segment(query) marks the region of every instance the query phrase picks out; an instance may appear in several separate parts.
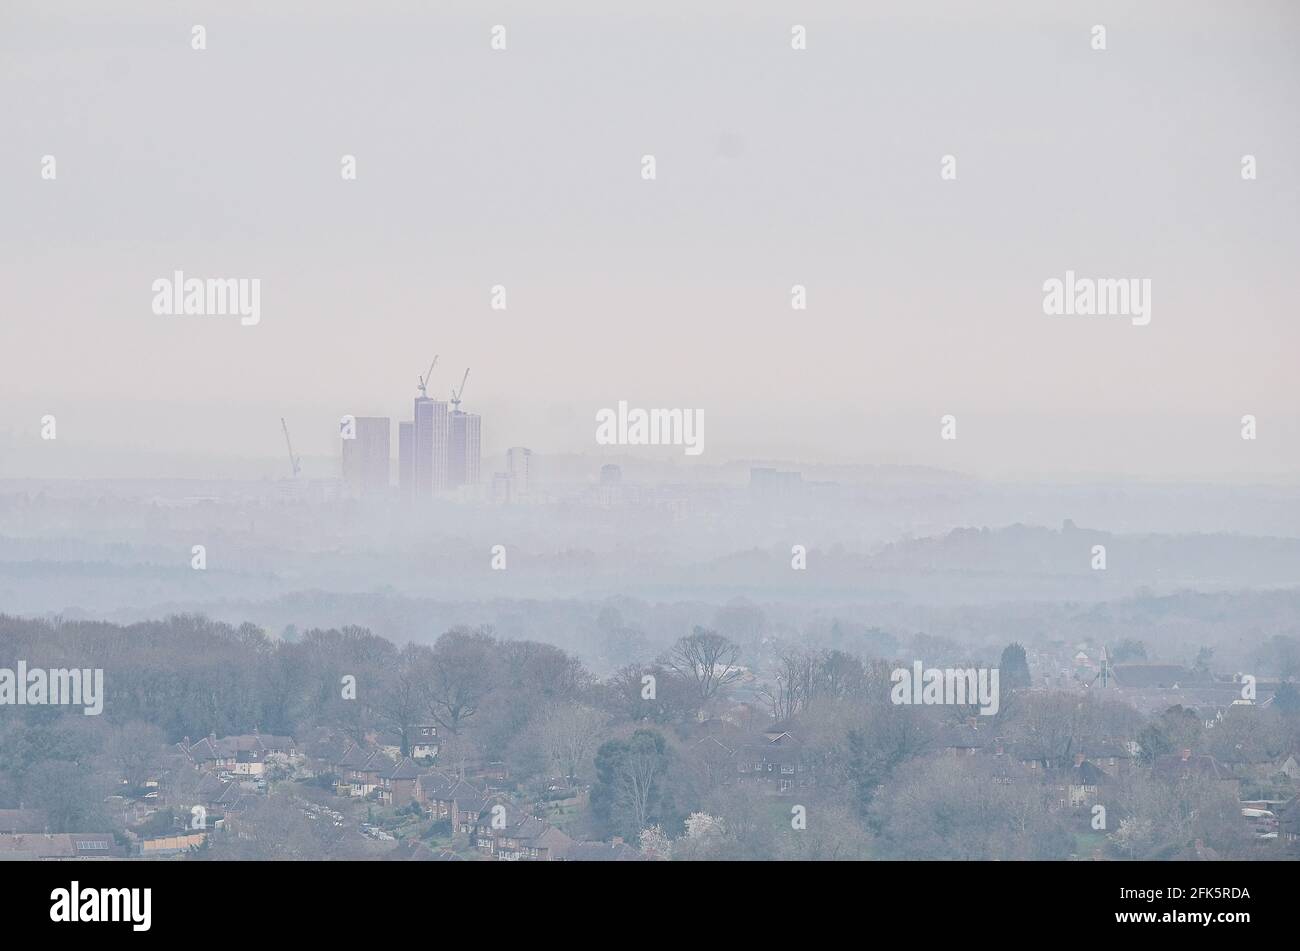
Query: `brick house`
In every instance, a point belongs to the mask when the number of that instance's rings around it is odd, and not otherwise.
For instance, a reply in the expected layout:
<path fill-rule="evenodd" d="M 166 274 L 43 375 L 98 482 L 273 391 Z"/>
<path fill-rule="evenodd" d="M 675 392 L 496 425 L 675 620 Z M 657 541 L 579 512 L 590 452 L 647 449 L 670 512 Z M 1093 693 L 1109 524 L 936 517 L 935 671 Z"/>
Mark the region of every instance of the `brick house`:
<path fill-rule="evenodd" d="M 400 808 L 416 800 L 416 784 L 422 772 L 417 763 L 408 756 L 390 770 L 380 774 L 378 788 L 380 801 L 389 806 Z"/>

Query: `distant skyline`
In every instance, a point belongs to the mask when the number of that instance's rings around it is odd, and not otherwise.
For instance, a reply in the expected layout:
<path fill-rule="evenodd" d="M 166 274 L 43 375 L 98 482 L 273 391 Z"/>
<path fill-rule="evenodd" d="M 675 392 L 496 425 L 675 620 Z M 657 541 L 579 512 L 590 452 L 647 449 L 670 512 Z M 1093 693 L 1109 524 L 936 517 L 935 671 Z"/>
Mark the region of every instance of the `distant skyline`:
<path fill-rule="evenodd" d="M 532 438 L 505 438 L 484 428 L 482 480 L 504 469 L 507 448 L 525 444 L 543 461 L 552 456 L 589 456 L 593 479 L 602 461 L 630 458 L 684 472 L 750 463 L 779 463 L 790 467 L 849 466 L 923 467 L 983 479 L 1015 481 L 1141 481 L 1251 483 L 1300 483 L 1300 474 L 1292 457 L 1299 427 L 1295 419 L 1280 420 L 1288 437 L 1273 446 L 1247 443 L 1241 452 L 1236 420 L 1219 420 L 1221 432 L 1211 432 L 1206 420 L 1113 419 L 1114 432 L 1094 459 L 1063 424 L 1056 431 L 1045 417 L 981 418 L 963 415 L 958 442 L 928 444 L 929 431 L 938 432 L 939 423 L 915 413 L 886 419 L 857 419 L 859 441 L 837 446 L 832 441 L 820 452 L 799 452 L 810 440 L 764 440 L 753 423 L 744 428 L 752 440 L 737 440 L 734 433 L 709 432 L 710 450 L 699 457 L 685 456 L 678 447 L 600 447 L 585 444 L 586 425 L 571 424 L 569 442 L 545 445 Z M 197 432 L 169 432 L 169 444 L 149 446 L 138 434 L 149 427 L 143 421 L 116 447 L 96 438 L 81 439 L 70 424 L 102 417 L 73 408 L 60 414 L 58 443 L 43 443 L 39 437 L 39 420 L 24 433 L 0 430 L 0 479 L 81 478 L 287 478 L 291 470 L 277 416 L 267 428 L 262 408 L 211 408 L 195 414 Z M 301 457 L 303 479 L 339 478 L 341 447 L 336 438 L 337 418 L 315 419 L 309 427 L 301 414 L 288 416 L 296 454 Z M 200 437 L 227 435 L 233 442 L 244 424 L 256 431 L 254 451 L 236 452 L 201 446 Z M 159 419 L 145 407 L 137 418 L 123 412 L 102 414 L 108 425 L 128 425 L 129 420 Z M 393 480 L 397 480 L 397 417 L 392 418 Z M 510 414 L 483 407 L 493 429 Z M 518 413 L 510 433 L 528 432 Z M 1114 462 L 1119 445 L 1127 452 L 1128 464 Z M 879 447 L 869 444 L 872 432 L 883 433 Z"/>
<path fill-rule="evenodd" d="M 243 12 L 129 2 L 106 9 L 20 0 L 0 9 L 0 112 L 7 128 L 0 155 L 0 477 L 108 475 L 151 466 L 152 451 L 176 457 L 161 474 L 222 476 L 209 459 L 286 461 L 279 418 L 285 416 L 301 456 L 337 459 L 336 420 L 345 413 L 408 419 L 418 376 L 441 353 L 429 393 L 443 400 L 465 366 L 473 367 L 465 409 L 482 414 L 484 473 L 501 468 L 506 447 L 596 454 L 594 412 L 616 402 L 702 409 L 709 423 L 703 466 L 741 458 L 933 466 L 990 477 L 1240 478 L 1300 476 L 1300 323 L 1295 312 L 1300 268 L 1300 62 L 1293 49 L 1300 8 L 1291 2 L 1252 4 L 1249 16 L 1198 2 L 1100 3 L 1059 9 L 1027 0 L 973 12 L 963 2 L 823 3 L 804 11 L 779 2 L 631 3 L 603 15 L 564 1 L 542 14 L 525 4 L 306 4 Z M 1066 273 L 1151 280 L 1151 323 L 1044 315 L 1043 283 Z M 260 280 L 260 322 L 153 314 L 151 282 L 173 273 Z M 59 419 L 58 447 L 39 442 L 39 419 L 49 412 Z M 509 25 L 509 50 L 488 49 L 491 24 Z M 808 50 L 790 50 L 790 24 L 807 24 Z M 938 440 L 941 415 L 958 417 L 959 439 Z M 1108 50 L 1089 49 L 1091 24 L 1107 25 Z M 1257 441 L 1238 438 L 1242 414 L 1259 418 Z M 189 26 L 207 25 L 208 49 L 190 50 Z M 1241 155 L 1258 157 L 1258 180 L 1240 178 Z M 940 180 L 940 158 L 956 155 L 958 179 Z M 793 284 L 807 287 L 808 310 L 790 309 Z M 640 179 L 642 155 L 657 156 L 657 180 Z M 356 156 L 357 180 L 340 180 L 341 156 Z M 507 310 L 490 309 L 491 287 L 507 288 Z M 40 179 L 45 154 L 58 158 L 57 180 Z"/>

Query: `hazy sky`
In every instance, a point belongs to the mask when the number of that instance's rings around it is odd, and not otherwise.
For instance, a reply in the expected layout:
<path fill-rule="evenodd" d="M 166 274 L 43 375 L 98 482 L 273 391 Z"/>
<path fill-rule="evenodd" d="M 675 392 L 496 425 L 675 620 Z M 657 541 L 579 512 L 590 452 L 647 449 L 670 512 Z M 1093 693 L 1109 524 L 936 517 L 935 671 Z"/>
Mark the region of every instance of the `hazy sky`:
<path fill-rule="evenodd" d="M 502 467 L 492 454 L 519 443 L 543 452 L 594 450 L 594 411 L 625 398 L 634 405 L 702 408 L 706 421 L 704 464 L 739 456 L 942 465 L 990 474 L 1114 472 L 1154 476 L 1299 472 L 1300 3 L 742 2 L 115 3 L 6 0 L 0 9 L 0 435 L 7 476 L 61 471 L 53 455 L 91 447 L 280 457 L 282 414 L 302 454 L 331 454 L 340 413 L 408 418 L 417 376 L 441 353 L 432 389 L 440 396 L 472 366 L 464 408 L 483 413 L 484 472 Z M 1069 268 L 1082 276 L 1151 279 L 1152 322 L 1044 316 L 1042 283 Z M 153 314 L 151 283 L 177 268 L 189 276 L 260 278 L 262 322 Z M 58 447 L 37 439 L 42 414 L 58 416 Z M 939 440 L 939 416 L 957 415 L 959 440 Z M 1255 444 L 1237 438 L 1244 413 L 1261 421 Z M 508 311 L 489 309 L 489 287 L 507 286 Z M 808 310 L 790 309 L 793 283 L 808 286 Z M 1258 181 L 1241 180 L 1241 155 L 1257 156 Z M 958 180 L 940 181 L 942 155 L 956 155 Z M 807 26 L 808 50 L 791 50 L 791 25 Z M 490 28 L 506 25 L 508 50 L 490 50 Z M 1090 49 L 1092 25 L 1105 24 L 1108 50 Z M 358 180 L 341 180 L 342 155 L 356 155 Z M 642 181 L 640 158 L 655 155 L 658 180 Z M 194 23 L 207 27 L 207 50 L 190 49 Z M 45 154 L 57 157 L 57 180 L 40 179 Z"/>

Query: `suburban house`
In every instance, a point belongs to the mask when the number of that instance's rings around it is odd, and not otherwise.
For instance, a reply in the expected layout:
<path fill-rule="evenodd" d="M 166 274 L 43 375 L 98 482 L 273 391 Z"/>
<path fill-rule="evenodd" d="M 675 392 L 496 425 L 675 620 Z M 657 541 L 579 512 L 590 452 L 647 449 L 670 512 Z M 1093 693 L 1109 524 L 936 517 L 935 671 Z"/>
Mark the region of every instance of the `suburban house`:
<path fill-rule="evenodd" d="M 336 794 L 357 797 L 366 797 L 380 788 L 383 776 L 391 774 L 398 764 L 380 750 L 364 747 L 359 744 L 351 744 L 333 766 L 337 777 L 335 788 Z"/>
<path fill-rule="evenodd" d="M 1058 782 L 1059 802 L 1062 806 L 1068 806 L 1074 808 L 1091 804 L 1096 801 L 1101 787 L 1107 784 L 1112 779 L 1106 772 L 1090 761 L 1081 752 L 1075 754 L 1073 764 L 1061 773 L 1063 782 Z"/>
<path fill-rule="evenodd" d="M 560 829 L 536 817 L 527 816 L 501 829 L 493 829 L 484 822 L 473 840 L 480 853 L 499 861 L 649 861 L 651 857 L 628 845 L 618 836 L 610 842 L 596 842 L 576 841 Z"/>
<path fill-rule="evenodd" d="M 690 748 L 690 755 L 700 766 L 711 785 L 728 785 L 734 781 L 738 772 L 737 755 L 737 748 L 728 745 L 723 739 L 713 735 L 707 735 L 696 741 Z"/>
<path fill-rule="evenodd" d="M 214 733 L 192 744 L 187 736 L 178 747 L 195 767 L 206 772 L 227 772 L 237 775 L 256 777 L 263 775 L 268 756 L 278 753 L 290 757 L 297 755 L 293 738 L 255 733 L 248 735 L 229 736 L 218 739 Z"/>
<path fill-rule="evenodd" d="M 552 861 L 561 859 L 574 842 L 566 833 L 536 817 L 527 816 L 503 829 L 494 829 L 489 822 L 481 824 L 475 836 L 475 845 L 498 861 Z"/>
<path fill-rule="evenodd" d="M 381 773 L 378 787 L 380 800 L 383 804 L 398 808 L 405 806 L 416 799 L 416 784 L 423 771 L 413 759 L 408 756 L 387 772 Z"/>
<path fill-rule="evenodd" d="M 195 792 L 196 804 L 201 805 L 207 810 L 207 817 L 210 824 L 218 816 L 238 811 L 246 805 L 244 792 L 240 788 L 239 784 L 222 780 L 211 774 L 205 774 L 201 779 Z"/>
<path fill-rule="evenodd" d="M 43 834 L 0 834 L 0 861 L 11 860 L 39 860 L 44 861 L 106 859 L 121 858 L 125 853 L 111 834 L 86 833 Z"/>
<path fill-rule="evenodd" d="M 754 733 L 722 718 L 710 718 L 694 725 L 692 731 L 693 737 L 689 747 L 689 755 L 700 766 L 711 785 L 728 785 L 735 782 L 740 772 L 738 753 L 742 748 L 754 741 Z"/>
<path fill-rule="evenodd" d="M 989 759 L 989 771 L 993 785 L 1017 786 L 1017 787 L 1041 785 L 1043 781 L 1044 771 L 1037 768 L 1036 761 L 1032 767 L 1015 758 L 1003 755 L 999 755 Z"/>
<path fill-rule="evenodd" d="M 489 798 L 486 792 L 463 780 L 455 779 L 434 771 L 417 776 L 414 795 L 417 801 L 430 812 L 435 821 L 449 821 L 454 833 L 473 834 Z"/>
<path fill-rule="evenodd" d="M 791 791 L 797 787 L 810 786 L 814 780 L 803 755 L 802 744 L 784 730 L 770 729 L 751 740 L 737 751 L 738 774 L 742 781 L 763 784 L 773 791 L 780 793 Z"/>
<path fill-rule="evenodd" d="M 415 759 L 436 758 L 439 752 L 440 746 L 438 738 L 438 728 L 434 725 L 422 725 L 415 728 L 415 739 L 411 742 L 410 756 Z"/>
<path fill-rule="evenodd" d="M 1300 849 L 1300 797 L 1296 797 L 1278 811 L 1278 832 L 1281 839 L 1292 849 Z"/>
<path fill-rule="evenodd" d="M 1083 740 L 1082 751 L 1088 761 L 1101 768 L 1111 775 L 1125 774 L 1135 768 L 1137 761 L 1138 745 L 1134 741 L 1115 738 L 1103 738 L 1095 740 Z"/>
<path fill-rule="evenodd" d="M 1194 777 L 1202 777 L 1232 783 L 1239 787 L 1239 779 L 1209 754 L 1193 754 L 1190 749 L 1183 749 L 1180 753 L 1157 756 L 1153 763 L 1153 774 L 1167 781 L 1184 781 Z"/>
<path fill-rule="evenodd" d="M 1294 782 L 1300 779 L 1300 754 L 1293 752 L 1281 757 L 1277 766 L 1278 772 Z"/>
<path fill-rule="evenodd" d="M 973 755 L 991 749 L 997 753 L 999 740 L 991 736 L 988 729 L 980 730 L 978 722 L 967 722 L 949 726 L 942 732 L 937 744 L 947 755 L 958 756 Z"/>

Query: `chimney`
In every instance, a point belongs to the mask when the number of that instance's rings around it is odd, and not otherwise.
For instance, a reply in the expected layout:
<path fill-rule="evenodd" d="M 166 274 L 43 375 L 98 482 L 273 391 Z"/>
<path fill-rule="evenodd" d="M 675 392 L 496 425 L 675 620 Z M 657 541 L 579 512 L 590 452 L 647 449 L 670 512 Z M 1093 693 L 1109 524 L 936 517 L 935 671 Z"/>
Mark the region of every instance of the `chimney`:
<path fill-rule="evenodd" d="M 1181 752 L 1181 760 L 1186 763 L 1190 758 L 1191 752 L 1190 748 L 1184 748 Z"/>
<path fill-rule="evenodd" d="M 968 725 L 973 729 L 978 729 L 978 725 L 979 717 L 973 715 L 968 717 Z"/>
<path fill-rule="evenodd" d="M 1074 755 L 1074 767 L 1080 767 L 1085 760 L 1085 755 L 1081 752 L 1076 752 Z"/>

